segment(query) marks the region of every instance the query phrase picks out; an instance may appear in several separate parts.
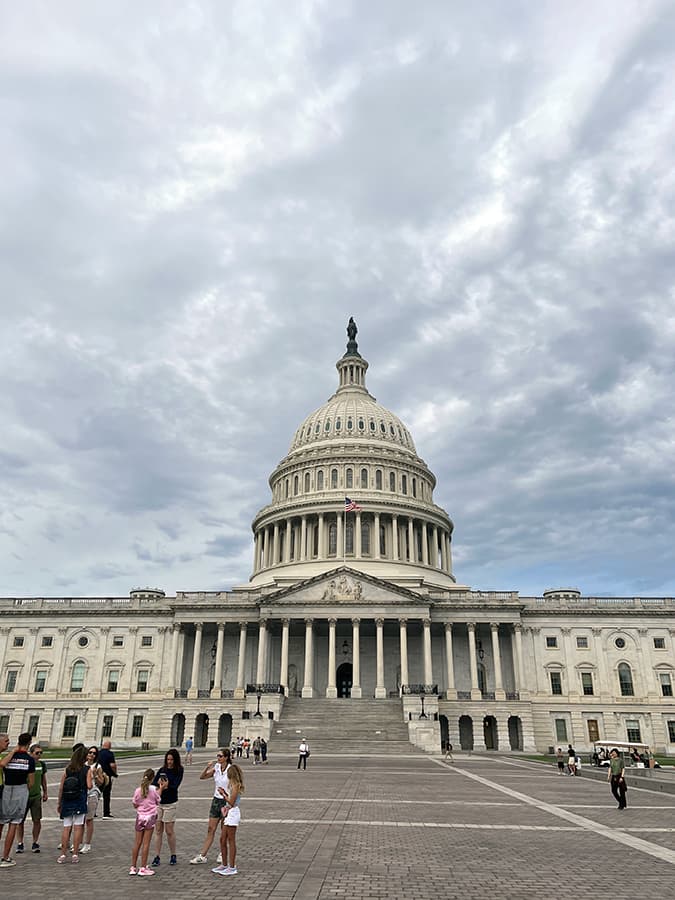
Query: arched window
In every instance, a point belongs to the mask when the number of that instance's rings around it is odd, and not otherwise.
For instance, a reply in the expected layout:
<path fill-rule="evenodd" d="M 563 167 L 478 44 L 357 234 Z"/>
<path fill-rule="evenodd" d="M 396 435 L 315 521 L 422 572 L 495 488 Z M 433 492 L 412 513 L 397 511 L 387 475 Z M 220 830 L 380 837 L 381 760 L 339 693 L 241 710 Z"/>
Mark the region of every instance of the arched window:
<path fill-rule="evenodd" d="M 412 477 L 412 495 L 413 497 L 417 497 L 417 487 L 416 478 Z"/>
<path fill-rule="evenodd" d="M 354 539 L 353 524 L 352 522 L 348 522 L 345 529 L 345 538 L 346 536 L 345 548 L 346 554 L 354 554 Z"/>
<path fill-rule="evenodd" d="M 350 467 L 346 471 L 346 488 L 349 489 L 353 488 L 353 471 Z"/>
<path fill-rule="evenodd" d="M 76 661 L 73 665 L 71 676 L 71 683 L 70 688 L 71 692 L 75 692 L 82 693 L 85 679 L 86 667 L 85 663 L 82 661 Z"/>
<path fill-rule="evenodd" d="M 309 473 L 305 473 L 304 480 L 304 491 L 305 493 L 309 493 L 310 489 L 310 475 Z"/>
<path fill-rule="evenodd" d="M 289 495 L 289 479 L 285 479 L 285 498 L 288 499 Z"/>
<path fill-rule="evenodd" d="M 294 495 L 297 495 L 299 490 L 299 480 L 298 475 L 294 475 L 293 487 L 293 491 Z"/>
<path fill-rule="evenodd" d="M 378 469 L 375 474 L 375 484 L 376 490 L 382 490 L 382 471 Z"/>
<path fill-rule="evenodd" d="M 324 474 L 321 469 L 317 474 L 317 490 L 321 492 L 324 488 Z"/>
<path fill-rule="evenodd" d="M 632 673 L 630 666 L 624 662 L 618 665 L 618 671 L 620 690 L 622 696 L 634 696 L 634 691 Z"/>
<path fill-rule="evenodd" d="M 329 543 L 328 552 L 329 556 L 337 556 L 337 524 L 329 524 Z"/>
<path fill-rule="evenodd" d="M 362 555 L 370 555 L 370 524 L 362 521 L 361 528 L 361 549 Z"/>
<path fill-rule="evenodd" d="M 368 489 L 368 471 L 365 467 L 361 471 L 360 480 L 362 489 Z"/>
<path fill-rule="evenodd" d="M 338 485 L 338 470 L 335 468 L 331 470 L 331 489 L 337 489 Z"/>
<path fill-rule="evenodd" d="M 396 477 L 394 472 L 389 472 L 389 490 L 392 492 L 396 492 Z"/>
<path fill-rule="evenodd" d="M 335 423 L 335 430 L 340 432 L 341 428 L 341 417 L 337 417 Z"/>
<path fill-rule="evenodd" d="M 407 477 L 406 475 L 402 475 L 401 484 L 402 492 L 404 495 L 407 494 Z"/>

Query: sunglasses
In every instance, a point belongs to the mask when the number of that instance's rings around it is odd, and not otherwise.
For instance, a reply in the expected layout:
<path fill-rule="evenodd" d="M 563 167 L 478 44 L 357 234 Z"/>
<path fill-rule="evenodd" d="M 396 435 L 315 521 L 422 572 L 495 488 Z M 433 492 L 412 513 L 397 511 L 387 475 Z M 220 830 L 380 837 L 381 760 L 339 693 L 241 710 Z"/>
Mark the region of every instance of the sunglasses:
<path fill-rule="evenodd" d="M 224 754 L 220 753 L 218 753 L 217 756 L 219 758 L 224 758 Z"/>

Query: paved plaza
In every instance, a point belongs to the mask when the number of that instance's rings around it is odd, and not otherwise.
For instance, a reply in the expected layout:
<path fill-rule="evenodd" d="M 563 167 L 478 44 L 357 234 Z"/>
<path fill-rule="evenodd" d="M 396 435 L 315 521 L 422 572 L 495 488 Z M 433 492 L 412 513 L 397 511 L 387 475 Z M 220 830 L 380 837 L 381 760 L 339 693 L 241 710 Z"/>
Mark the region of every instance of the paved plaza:
<path fill-rule="evenodd" d="M 628 794 L 629 810 L 618 812 L 605 782 L 584 778 L 559 777 L 553 768 L 513 758 L 457 754 L 455 765 L 414 752 L 396 757 L 310 757 L 307 772 L 296 771 L 294 757 L 272 757 L 269 766 L 255 766 L 243 759 L 247 787 L 238 842 L 238 876 L 219 877 L 211 873 L 217 850 L 210 851 L 209 865 L 191 866 L 188 861 L 199 849 L 206 830 L 211 783 L 197 778 L 208 755 L 197 755 L 182 784 L 177 828 L 179 865 L 169 868 L 166 848 L 155 877 L 142 879 L 127 876 L 134 818 L 129 800 L 146 764 L 157 766 L 158 758 L 122 760 L 113 795 L 114 820 L 97 820 L 93 852 L 81 858 L 80 866 L 55 864 L 60 831 L 53 798 L 46 806 L 41 855 L 16 856 L 15 868 L 0 870 L 0 894 L 88 898 L 201 898 L 229 896 L 281 900 L 319 898 L 405 898 L 411 900 L 494 898 L 553 900 L 590 896 L 597 900 L 633 900 L 639 896 L 675 897 L 674 796 L 632 787 Z M 55 796 L 56 769 L 51 770 L 50 795 Z"/>

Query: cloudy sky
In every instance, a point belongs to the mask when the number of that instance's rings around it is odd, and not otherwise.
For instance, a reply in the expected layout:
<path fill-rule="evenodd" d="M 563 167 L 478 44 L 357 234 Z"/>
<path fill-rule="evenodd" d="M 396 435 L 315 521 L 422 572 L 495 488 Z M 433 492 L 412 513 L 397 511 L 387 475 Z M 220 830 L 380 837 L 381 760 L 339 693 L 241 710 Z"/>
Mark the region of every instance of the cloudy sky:
<path fill-rule="evenodd" d="M 157 585 L 167 590 L 220 589 L 247 581 L 252 566 L 251 518 L 269 500 L 268 475 L 286 452 L 297 424 L 333 393 L 349 315 L 356 317 L 371 392 L 405 421 L 438 480 L 435 498 L 455 520 L 454 555 L 457 580 L 479 589 L 516 589 L 525 595 L 568 584 L 588 594 L 675 594 L 675 521 L 675 5 L 671 2 L 491 2 L 204 2 L 0 2 L 0 285 L 0 596 L 126 594 L 133 585 Z"/>

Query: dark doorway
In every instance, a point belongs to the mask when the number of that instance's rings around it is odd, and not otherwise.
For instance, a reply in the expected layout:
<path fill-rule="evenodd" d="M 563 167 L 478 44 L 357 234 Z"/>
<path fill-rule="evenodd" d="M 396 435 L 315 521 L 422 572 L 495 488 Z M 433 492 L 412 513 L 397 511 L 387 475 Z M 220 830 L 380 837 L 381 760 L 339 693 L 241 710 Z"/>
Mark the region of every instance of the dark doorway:
<path fill-rule="evenodd" d="M 229 714 L 222 714 L 219 719 L 218 734 L 218 746 L 221 748 L 227 748 L 229 747 L 232 735 L 232 716 Z"/>
<path fill-rule="evenodd" d="M 439 715 L 441 747 L 441 751 L 446 751 L 449 740 L 449 724 L 447 716 L 443 715 Z"/>
<path fill-rule="evenodd" d="M 208 739 L 209 718 L 207 714 L 199 714 L 195 720 L 195 726 L 194 741 L 195 747 L 205 747 Z"/>
<path fill-rule="evenodd" d="M 508 731 L 509 735 L 510 749 L 518 751 L 523 749 L 522 725 L 520 717 L 512 716 L 508 720 Z"/>
<path fill-rule="evenodd" d="M 353 672 L 351 663 L 343 663 L 337 668 L 336 676 L 337 696 L 341 698 L 349 698 L 351 694 Z"/>
<path fill-rule="evenodd" d="M 464 715 L 459 718 L 459 731 L 460 745 L 462 750 L 473 750 L 474 741 L 473 738 L 473 726 L 472 717 Z"/>
<path fill-rule="evenodd" d="M 171 747 L 177 748 L 181 746 L 184 740 L 185 726 L 185 716 L 181 713 L 177 713 L 172 717 L 170 740 Z"/>
<path fill-rule="evenodd" d="M 485 716 L 483 721 L 484 729 L 484 739 L 486 750 L 498 750 L 498 735 L 496 718 L 493 716 Z"/>

